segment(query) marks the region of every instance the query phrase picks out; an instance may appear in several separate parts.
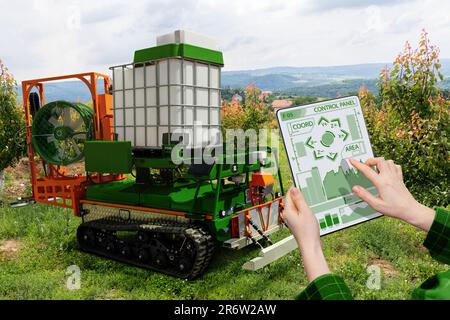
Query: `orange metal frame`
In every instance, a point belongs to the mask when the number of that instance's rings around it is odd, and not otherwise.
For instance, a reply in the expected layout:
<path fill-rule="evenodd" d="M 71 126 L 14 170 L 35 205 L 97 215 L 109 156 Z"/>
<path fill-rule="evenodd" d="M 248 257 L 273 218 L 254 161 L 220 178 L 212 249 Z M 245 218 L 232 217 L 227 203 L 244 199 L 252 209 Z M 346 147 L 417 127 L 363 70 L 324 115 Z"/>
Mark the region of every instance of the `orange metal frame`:
<path fill-rule="evenodd" d="M 273 201 L 265 202 L 264 199 L 264 195 L 259 192 L 259 187 L 265 187 L 269 185 L 274 185 L 274 180 L 273 176 L 269 173 L 255 173 L 252 175 L 252 179 L 250 183 L 250 198 L 252 206 L 239 212 L 236 216 L 232 218 L 232 232 L 233 236 L 239 234 L 238 217 L 240 213 L 244 213 L 245 221 L 245 233 L 249 238 L 252 234 L 249 221 L 251 218 L 249 214 L 250 210 L 257 209 L 262 226 L 263 232 L 269 231 L 269 222 L 272 214 L 278 214 L 278 222 L 279 224 L 283 223 L 282 219 L 280 214 L 283 209 L 282 197 L 271 200 Z M 272 203 L 279 200 L 280 200 L 277 212 L 271 212 L 271 207 Z M 266 206 L 268 208 L 267 213 L 267 217 L 264 217 L 263 210 Z"/>
<path fill-rule="evenodd" d="M 71 176 L 66 175 L 65 168 L 45 163 L 42 159 L 42 166 L 49 168 L 45 175 L 40 177 L 37 167 L 38 162 L 32 144 L 32 118 L 30 110 L 29 96 L 33 89 L 36 88 L 40 97 L 41 105 L 45 105 L 45 96 L 44 83 L 48 82 L 65 80 L 70 79 L 77 79 L 83 82 L 89 90 L 92 98 L 94 113 L 94 126 L 95 138 L 98 140 L 113 140 L 112 111 L 112 96 L 109 92 L 110 83 L 110 79 L 107 75 L 92 72 L 85 73 L 22 81 L 23 102 L 26 120 L 28 157 L 29 157 L 31 178 L 33 197 L 36 202 L 44 203 L 72 209 L 78 217 L 80 214 L 80 201 L 85 195 L 85 187 L 92 182 L 101 183 L 124 179 L 124 175 L 111 175 L 89 174 L 89 177 L 73 175 Z M 103 78 L 104 86 L 104 94 L 98 94 L 98 80 Z"/>
<path fill-rule="evenodd" d="M 239 229 L 238 220 L 239 214 L 244 213 L 245 221 L 245 233 L 248 239 L 252 233 L 250 229 L 250 225 L 249 221 L 251 218 L 249 214 L 251 210 L 257 209 L 263 229 L 262 231 L 265 232 L 269 231 L 269 222 L 272 214 L 278 215 L 278 223 L 281 224 L 283 223 L 280 213 L 282 212 L 283 208 L 283 196 L 264 203 L 250 207 L 238 212 L 232 219 L 232 233 L 234 238 L 239 233 Z M 276 212 L 271 212 L 271 206 L 275 201 L 279 201 L 279 205 Z M 268 207 L 267 216 L 268 217 L 264 217 L 263 212 L 264 207 Z"/>

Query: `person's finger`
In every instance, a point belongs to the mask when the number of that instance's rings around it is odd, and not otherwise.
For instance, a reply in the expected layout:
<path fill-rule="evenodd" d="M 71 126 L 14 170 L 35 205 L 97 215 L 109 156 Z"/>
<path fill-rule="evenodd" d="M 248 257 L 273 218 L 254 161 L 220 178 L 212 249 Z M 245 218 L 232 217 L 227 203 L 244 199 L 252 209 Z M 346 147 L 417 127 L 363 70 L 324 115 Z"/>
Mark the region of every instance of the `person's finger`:
<path fill-rule="evenodd" d="M 393 174 L 394 173 L 396 172 L 395 164 L 393 160 L 388 160 L 386 161 L 388 168 L 389 166 L 390 172 L 391 170 Z"/>
<path fill-rule="evenodd" d="M 371 169 L 371 167 L 354 159 L 349 159 L 350 163 L 368 179 L 375 185 L 377 184 L 378 180 L 378 175 L 375 171 Z"/>
<path fill-rule="evenodd" d="M 370 206 L 374 209 L 378 211 L 382 209 L 383 201 L 379 198 L 378 198 L 373 195 L 366 189 L 360 186 L 357 185 L 352 188 L 353 193 L 364 201 Z"/>
<path fill-rule="evenodd" d="M 287 192 L 286 197 L 284 208 L 283 212 L 285 217 L 288 216 L 294 212 L 298 212 L 297 206 L 295 204 L 293 199 L 292 198 L 292 192 L 291 192 L 294 187 Z"/>
<path fill-rule="evenodd" d="M 386 161 L 384 157 L 380 157 L 376 158 L 371 158 L 366 161 L 366 164 L 370 166 L 374 166 L 375 164 L 378 173 L 382 173 L 387 170 L 391 171 L 391 167 L 389 165 L 388 161 Z"/>
<path fill-rule="evenodd" d="M 375 166 L 378 173 L 380 173 L 379 167 L 381 162 L 385 160 L 384 157 L 378 157 L 374 158 L 370 158 L 365 161 L 365 164 L 371 167 Z"/>
<path fill-rule="evenodd" d="M 395 169 L 398 176 L 403 180 L 403 176 L 402 167 L 399 165 L 395 165 Z"/>
<path fill-rule="evenodd" d="M 380 162 L 385 160 L 384 157 L 377 157 L 375 158 L 370 158 L 365 161 L 365 165 L 366 164 L 369 166 L 374 166 L 379 164 Z"/>
<path fill-rule="evenodd" d="M 295 188 L 290 188 L 292 189 L 288 192 L 291 194 L 291 198 L 298 211 L 302 212 L 307 210 L 308 206 L 304 197 L 303 193 L 298 190 L 298 189 L 294 187 Z"/>

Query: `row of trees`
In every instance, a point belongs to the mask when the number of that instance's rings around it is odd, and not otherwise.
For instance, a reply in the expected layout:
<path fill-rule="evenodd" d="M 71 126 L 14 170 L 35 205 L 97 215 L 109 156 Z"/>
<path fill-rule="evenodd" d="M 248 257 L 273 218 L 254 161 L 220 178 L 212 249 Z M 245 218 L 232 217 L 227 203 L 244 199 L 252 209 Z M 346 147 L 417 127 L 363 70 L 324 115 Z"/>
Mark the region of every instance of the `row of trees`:
<path fill-rule="evenodd" d="M 252 83 L 244 89 L 227 89 L 223 90 L 222 97 L 223 101 L 222 108 L 222 124 L 223 130 L 230 129 L 236 129 L 240 128 L 244 130 L 251 129 L 257 130 L 263 128 L 276 128 L 277 124 L 274 115 L 274 111 L 270 104 L 276 96 L 272 95 L 268 98 L 261 93 L 263 92 Z M 285 98 L 291 100 L 294 105 L 301 105 L 316 102 L 318 98 L 301 96 L 294 97 L 290 96 Z"/>
<path fill-rule="evenodd" d="M 392 67 L 384 69 L 380 72 L 379 87 L 378 97 L 363 87 L 359 93 L 369 133 L 375 154 L 381 156 L 392 159 L 403 166 L 406 185 L 421 201 L 429 205 L 448 205 L 450 180 L 450 150 L 449 146 L 450 130 L 450 101 L 445 99 L 436 85 L 443 77 L 440 72 L 439 49 L 430 42 L 427 32 L 423 31 L 420 37 L 418 48 L 414 49 L 407 42 L 402 52 L 396 58 Z"/>
<path fill-rule="evenodd" d="M 20 157 L 24 155 L 26 146 L 25 141 L 25 126 L 24 115 L 17 103 L 16 81 L 0 59 L 0 180 L 2 180 L 2 173 L 5 168 L 15 163 Z"/>
<path fill-rule="evenodd" d="M 231 101 L 224 100 L 221 111 L 222 121 L 222 130 L 233 129 L 241 129 L 245 130 L 252 129 L 256 130 L 269 127 L 271 128 L 276 127 L 276 122 L 272 110 L 264 102 L 261 95 L 262 91 L 252 84 L 247 86 L 243 92 L 243 103 L 238 99 L 230 99 Z"/>

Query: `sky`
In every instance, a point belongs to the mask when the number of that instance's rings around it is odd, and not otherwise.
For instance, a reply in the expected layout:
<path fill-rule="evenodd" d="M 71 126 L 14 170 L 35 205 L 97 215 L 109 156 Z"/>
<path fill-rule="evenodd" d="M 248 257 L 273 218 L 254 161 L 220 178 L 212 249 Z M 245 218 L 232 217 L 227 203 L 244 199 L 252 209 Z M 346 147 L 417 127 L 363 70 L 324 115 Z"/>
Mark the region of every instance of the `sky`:
<path fill-rule="evenodd" d="M 148 0 L 119 1 L 115 0 L 17 0 L 11 1 L 1 0 L 0 5 L 0 57 L 18 81 L 40 77 L 92 71 L 107 73 L 110 66 L 132 62 L 134 50 L 156 45 L 156 36 L 180 29 L 191 30 L 215 38 L 224 54 L 225 71 L 255 69 L 279 66 L 326 66 L 392 62 L 407 40 L 417 45 L 420 32 L 424 28 L 429 32 L 431 41 L 440 47 L 442 58 L 450 58 L 450 1 L 434 0 L 284 0 Z"/>

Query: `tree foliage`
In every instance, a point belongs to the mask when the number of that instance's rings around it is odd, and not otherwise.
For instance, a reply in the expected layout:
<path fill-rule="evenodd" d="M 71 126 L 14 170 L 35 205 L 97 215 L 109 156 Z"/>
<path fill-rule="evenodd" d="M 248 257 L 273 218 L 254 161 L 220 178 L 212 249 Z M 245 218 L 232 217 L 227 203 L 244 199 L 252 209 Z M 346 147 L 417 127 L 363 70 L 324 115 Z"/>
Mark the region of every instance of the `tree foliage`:
<path fill-rule="evenodd" d="M 243 89 L 239 88 L 223 88 L 221 91 L 221 95 L 223 100 L 230 101 L 233 99 L 233 96 L 238 95 L 242 97 L 244 97 L 245 92 L 244 91 Z"/>
<path fill-rule="evenodd" d="M 0 171 L 11 165 L 23 155 L 25 151 L 25 124 L 23 112 L 21 112 L 17 104 L 16 82 L 0 59 Z"/>
<path fill-rule="evenodd" d="M 359 94 L 375 155 L 392 159 L 403 166 L 406 185 L 421 201 L 429 205 L 448 205 L 449 194 L 450 154 L 449 142 L 450 132 L 450 102 L 441 95 L 436 85 L 440 78 L 439 49 L 430 43 L 427 33 L 422 31 L 418 48 L 413 50 L 410 44 L 406 43 L 405 48 L 396 59 L 391 70 L 385 68 L 380 75 L 380 93 L 378 99 L 365 88 L 360 90 Z"/>
<path fill-rule="evenodd" d="M 261 90 L 254 85 L 250 85 L 245 88 L 244 93 L 245 100 L 243 104 L 238 100 L 233 100 L 230 102 L 224 101 L 222 108 L 222 130 L 233 129 L 241 129 L 245 130 L 252 129 L 256 130 L 270 127 L 272 126 L 273 114 L 270 109 L 261 99 Z"/>
<path fill-rule="evenodd" d="M 412 112 L 416 112 L 422 117 L 430 117 L 434 111 L 430 99 L 439 93 L 439 89 L 436 85 L 439 80 L 443 80 L 443 76 L 440 72 L 441 65 L 439 61 L 439 48 L 431 44 L 427 33 L 424 29 L 421 34 L 418 48 L 413 49 L 408 41 L 406 42 L 403 51 L 398 54 L 391 69 L 383 69 L 380 75 L 380 94 L 384 107 L 395 109 L 404 120 L 408 119 Z"/>
<path fill-rule="evenodd" d="M 242 125 L 245 121 L 246 116 L 243 108 L 238 100 L 233 100 L 230 102 L 224 100 L 221 110 L 221 119 L 222 117 L 221 124 L 223 130 L 232 129 L 238 129 L 242 127 Z"/>
<path fill-rule="evenodd" d="M 261 99 L 261 90 L 254 85 L 250 85 L 245 88 L 245 99 L 244 108 L 246 115 L 246 117 L 243 128 L 245 130 L 252 129 L 256 130 L 260 129 L 267 128 L 271 120 L 272 116 L 271 110 L 264 103 Z"/>
<path fill-rule="evenodd" d="M 317 102 L 318 99 L 316 97 L 304 96 L 298 96 L 300 97 L 295 97 L 293 100 L 293 105 L 296 106 Z"/>

